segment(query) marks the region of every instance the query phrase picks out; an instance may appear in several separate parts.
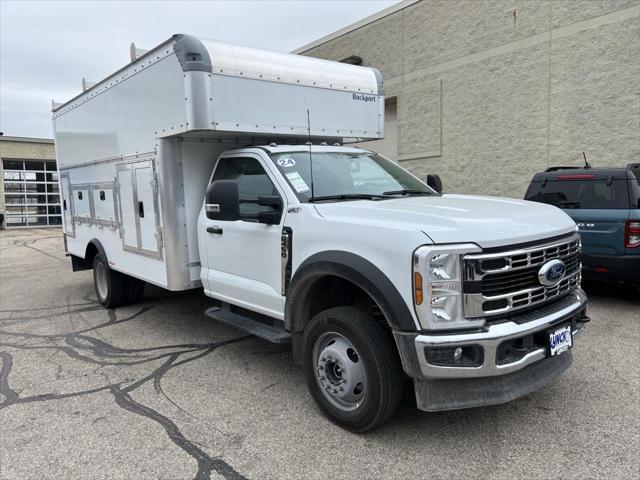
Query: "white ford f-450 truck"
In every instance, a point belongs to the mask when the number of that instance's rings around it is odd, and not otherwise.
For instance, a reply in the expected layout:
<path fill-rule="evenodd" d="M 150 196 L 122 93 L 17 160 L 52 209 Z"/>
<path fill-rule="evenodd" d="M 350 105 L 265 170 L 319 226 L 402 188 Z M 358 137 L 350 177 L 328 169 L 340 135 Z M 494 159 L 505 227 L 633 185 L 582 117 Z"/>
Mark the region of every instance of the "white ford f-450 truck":
<path fill-rule="evenodd" d="M 65 245 L 74 270 L 92 269 L 97 298 L 108 309 L 141 300 L 146 282 L 174 291 L 202 288 L 213 304 L 205 315 L 275 343 L 290 343 L 294 360 L 301 365 L 312 397 L 333 421 L 353 431 L 367 431 L 389 418 L 397 408 L 405 386 L 413 384 L 418 408 L 431 412 L 504 403 L 542 387 L 570 366 L 574 338 L 587 324 L 586 298 L 580 287 L 580 242 L 575 223 L 557 207 L 512 199 L 443 194 L 436 175 L 424 181 L 372 151 L 344 145 L 350 139 L 373 140 L 383 138 L 384 108 L 383 79 L 376 69 L 234 46 L 186 35 L 176 35 L 147 53 L 132 46 L 131 63 L 96 84 L 83 83 L 83 92 L 66 103 L 53 105 L 53 118 L 63 209 Z"/>

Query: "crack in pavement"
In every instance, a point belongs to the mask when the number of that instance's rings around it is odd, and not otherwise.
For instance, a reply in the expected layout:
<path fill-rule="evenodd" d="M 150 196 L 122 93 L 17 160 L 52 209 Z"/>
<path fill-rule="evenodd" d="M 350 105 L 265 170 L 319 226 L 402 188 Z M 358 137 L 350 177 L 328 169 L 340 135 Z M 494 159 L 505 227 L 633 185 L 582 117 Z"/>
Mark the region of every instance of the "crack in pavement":
<path fill-rule="evenodd" d="M 0 352 L 0 358 L 2 362 L 0 368 L 0 392 L 5 398 L 4 402 L 0 403 L 0 407 L 5 404 L 11 404 L 16 402 L 18 398 L 18 394 L 10 388 L 8 381 L 8 377 L 13 365 L 13 357 L 7 352 Z"/>
<path fill-rule="evenodd" d="M 59 308 L 65 308 L 77 306 L 81 306 L 86 307 L 91 305 L 94 306 L 98 306 L 97 302 L 85 302 L 83 303 L 69 304 L 62 306 L 53 306 L 39 307 L 23 309 L 7 309 L 9 310 L 0 309 L 0 313 L 21 313 L 34 311 L 49 310 L 53 310 Z M 112 310 L 106 310 L 111 316 Z M 65 312 L 68 313 L 73 313 L 71 312 Z"/>
<path fill-rule="evenodd" d="M 153 385 L 154 390 L 183 412 L 191 415 L 176 404 L 162 389 L 161 380 L 170 370 L 205 357 L 220 347 L 251 338 L 247 335 L 217 342 L 176 344 L 144 348 L 120 348 L 94 336 L 101 329 L 131 321 L 150 310 L 154 307 L 147 306 L 126 317 L 118 319 L 114 310 L 108 310 L 108 320 L 97 325 L 76 331 L 58 334 L 38 334 L 0 330 L 0 348 L 8 349 L 62 352 L 71 359 L 99 366 L 127 366 L 144 364 L 164 359 L 162 364 L 141 378 L 109 384 L 107 376 L 104 385 L 95 388 L 65 393 L 48 393 L 23 397 L 10 386 L 9 378 L 14 364 L 13 356 L 6 350 L 0 351 L 0 394 L 4 398 L 0 403 L 0 410 L 15 405 L 80 397 L 108 391 L 113 397 L 116 405 L 127 411 L 152 420 L 164 429 L 169 439 L 197 462 L 197 470 L 193 480 L 209 480 L 213 471 L 229 480 L 246 480 L 246 478 L 221 458 L 208 455 L 196 442 L 185 437 L 173 421 L 158 411 L 134 399 L 131 394 L 150 381 Z M 24 343 L 5 341 L 10 337 L 21 339 Z M 87 310 L 82 308 L 65 312 L 71 314 Z"/>

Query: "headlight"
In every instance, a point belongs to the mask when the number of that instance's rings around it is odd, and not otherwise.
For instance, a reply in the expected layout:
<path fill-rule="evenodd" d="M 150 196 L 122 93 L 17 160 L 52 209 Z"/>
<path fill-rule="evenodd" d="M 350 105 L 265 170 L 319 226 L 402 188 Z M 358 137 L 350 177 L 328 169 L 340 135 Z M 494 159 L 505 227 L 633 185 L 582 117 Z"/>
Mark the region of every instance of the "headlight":
<path fill-rule="evenodd" d="M 464 318 L 462 302 L 462 255 L 481 252 L 480 248 L 473 244 L 456 244 L 443 246 L 423 246 L 414 251 L 413 264 L 414 302 L 418 318 L 423 328 L 428 330 L 441 329 L 455 329 L 482 326 L 485 320 L 468 320 Z"/>

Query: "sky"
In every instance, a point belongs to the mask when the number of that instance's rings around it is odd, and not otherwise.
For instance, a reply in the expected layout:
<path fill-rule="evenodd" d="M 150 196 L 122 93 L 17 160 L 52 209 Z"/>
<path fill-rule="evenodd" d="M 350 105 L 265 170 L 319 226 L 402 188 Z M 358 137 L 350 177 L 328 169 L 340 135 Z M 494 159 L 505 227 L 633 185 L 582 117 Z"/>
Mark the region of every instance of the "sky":
<path fill-rule="evenodd" d="M 63 102 L 80 93 L 82 77 L 96 82 L 129 62 L 129 47 L 132 41 L 140 48 L 151 48 L 176 33 L 185 33 L 241 45 L 288 52 L 394 4 L 398 0 L 198 0 L 158 0 L 121 1 L 117 0 L 72 0 L 62 1 L 0 0 L 0 130 L 4 135 L 52 138 L 51 101 Z"/>

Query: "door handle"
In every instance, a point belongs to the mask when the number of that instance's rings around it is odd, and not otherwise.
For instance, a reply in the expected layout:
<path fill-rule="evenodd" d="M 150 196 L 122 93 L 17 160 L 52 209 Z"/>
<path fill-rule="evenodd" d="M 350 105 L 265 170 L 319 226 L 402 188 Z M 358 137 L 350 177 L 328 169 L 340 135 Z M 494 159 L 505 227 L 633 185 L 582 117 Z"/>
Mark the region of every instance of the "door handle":
<path fill-rule="evenodd" d="M 144 205 L 143 201 L 139 201 L 138 204 L 139 216 L 140 218 L 144 218 Z"/>
<path fill-rule="evenodd" d="M 221 234 L 223 233 L 223 229 L 219 227 L 207 227 L 206 231 L 209 233 L 216 234 Z"/>

